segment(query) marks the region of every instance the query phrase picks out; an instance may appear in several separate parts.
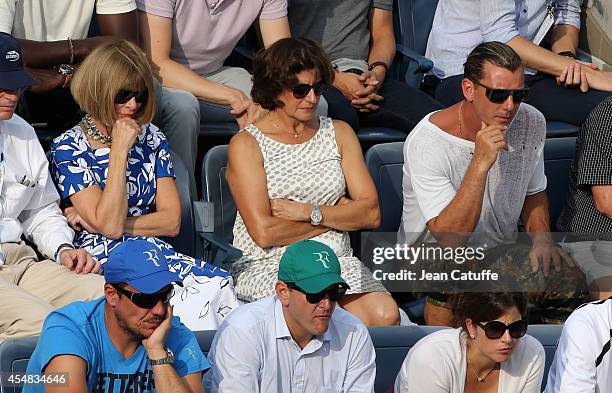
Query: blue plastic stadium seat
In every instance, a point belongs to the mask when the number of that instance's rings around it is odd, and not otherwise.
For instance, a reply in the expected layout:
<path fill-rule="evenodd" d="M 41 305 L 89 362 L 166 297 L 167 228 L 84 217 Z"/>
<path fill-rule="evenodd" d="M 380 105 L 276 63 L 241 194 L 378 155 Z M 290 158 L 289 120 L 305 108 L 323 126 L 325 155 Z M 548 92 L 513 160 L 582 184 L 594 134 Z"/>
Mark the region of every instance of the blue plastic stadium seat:
<path fill-rule="evenodd" d="M 549 202 L 550 221 L 552 231 L 556 230 L 556 222 L 565 202 L 568 189 L 569 178 L 571 165 L 574 159 L 576 150 L 576 137 L 559 137 L 559 138 L 546 139 L 544 152 L 545 166 L 545 172 L 548 182 L 547 191 Z"/>

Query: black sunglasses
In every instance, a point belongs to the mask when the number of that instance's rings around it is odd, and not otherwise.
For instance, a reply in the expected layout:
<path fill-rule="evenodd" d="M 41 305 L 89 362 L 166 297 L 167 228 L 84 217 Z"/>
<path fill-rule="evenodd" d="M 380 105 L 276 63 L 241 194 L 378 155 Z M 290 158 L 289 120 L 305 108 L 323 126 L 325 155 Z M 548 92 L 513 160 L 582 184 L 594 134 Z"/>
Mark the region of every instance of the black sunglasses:
<path fill-rule="evenodd" d="M 295 85 L 291 90 L 293 95 L 296 99 L 302 99 L 306 97 L 309 93 L 312 88 L 316 96 L 322 95 L 325 90 L 327 86 L 323 81 L 319 81 L 312 85 L 303 83 Z"/>
<path fill-rule="evenodd" d="M 525 100 L 528 96 L 529 92 L 529 88 L 525 87 L 520 89 L 502 89 L 492 88 L 481 83 L 477 81 L 472 80 L 472 82 L 486 89 L 485 95 L 491 102 L 495 103 L 500 104 L 506 101 L 510 95 L 515 102 L 519 103 Z"/>
<path fill-rule="evenodd" d="M 141 308 L 150 309 L 156 306 L 159 301 L 160 301 L 164 304 L 168 304 L 174 293 L 174 288 L 172 287 L 168 290 L 161 292 L 150 294 L 138 293 L 127 290 L 118 286 L 112 285 L 116 290 L 121 293 L 127 297 L 137 306 Z"/>
<path fill-rule="evenodd" d="M 483 329 L 487 338 L 492 339 L 497 339 L 501 338 L 504 334 L 507 329 L 511 337 L 517 339 L 523 337 L 526 333 L 528 326 L 527 321 L 523 320 L 519 320 L 514 322 L 509 325 L 504 324 L 503 322 L 498 321 L 494 321 L 488 322 L 485 324 L 478 322 L 474 323 Z"/>
<path fill-rule="evenodd" d="M 312 304 L 316 304 L 320 302 L 328 294 L 330 301 L 337 301 L 341 300 L 346 293 L 346 287 L 340 284 L 334 284 L 317 293 L 306 293 L 294 283 L 286 283 L 288 287 L 295 290 L 305 294 L 308 302 Z"/>
<path fill-rule="evenodd" d="M 126 89 L 120 89 L 116 95 L 114 101 L 115 104 L 125 104 L 135 97 L 136 102 L 143 105 L 147 103 L 148 97 L 148 90 L 137 91 L 133 91 Z"/>

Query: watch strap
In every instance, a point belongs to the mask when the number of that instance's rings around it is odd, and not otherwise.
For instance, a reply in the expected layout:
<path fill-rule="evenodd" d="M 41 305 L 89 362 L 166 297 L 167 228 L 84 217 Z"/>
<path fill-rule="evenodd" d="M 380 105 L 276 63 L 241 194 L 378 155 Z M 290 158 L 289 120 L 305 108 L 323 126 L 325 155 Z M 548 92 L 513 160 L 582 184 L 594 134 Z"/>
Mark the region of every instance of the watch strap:
<path fill-rule="evenodd" d="M 172 364 L 174 361 L 174 356 L 172 352 L 168 349 L 166 349 L 166 352 L 167 356 L 163 358 L 159 359 L 152 359 L 148 358 L 148 360 L 151 366 L 161 365 L 168 364 Z"/>

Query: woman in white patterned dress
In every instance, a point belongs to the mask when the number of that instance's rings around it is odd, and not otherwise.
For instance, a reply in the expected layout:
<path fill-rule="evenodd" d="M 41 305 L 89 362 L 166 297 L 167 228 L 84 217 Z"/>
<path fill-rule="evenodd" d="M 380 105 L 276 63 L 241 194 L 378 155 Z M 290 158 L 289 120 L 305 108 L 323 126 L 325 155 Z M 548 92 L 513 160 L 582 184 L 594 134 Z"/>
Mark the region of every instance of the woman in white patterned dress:
<path fill-rule="evenodd" d="M 64 133 L 52 143 L 50 170 L 64 202 L 71 204 L 65 211 L 69 223 L 78 232 L 74 244 L 85 249 L 102 263 L 102 269 L 111 251 L 122 242 L 137 239 L 144 239 L 156 245 L 166 257 L 170 269 L 179 273 L 185 286 L 175 288 L 175 296 L 171 299 L 175 314 L 192 330 L 215 330 L 237 303 L 229 273 L 195 258 L 177 252 L 159 236 L 176 236 L 180 227 L 180 202 L 174 179 L 174 171 L 167 142 L 161 130 L 150 123 L 154 113 L 154 84 L 153 75 L 145 55 L 138 47 L 126 41 L 102 45 L 89 55 L 76 73 L 71 85 L 71 92 L 86 115 L 82 122 Z"/>
<path fill-rule="evenodd" d="M 332 82 L 334 71 L 322 49 L 310 39 L 281 39 L 255 58 L 252 96 L 254 101 L 270 111 L 268 115 L 243 130 L 233 137 L 229 146 L 227 178 L 238 209 L 234 230 L 234 245 L 242 250 L 245 256 L 232 266 L 238 298 L 248 302 L 273 294 L 280 258 L 287 246 L 303 239 L 314 239 L 325 243 L 335 251 L 341 263 L 342 275 L 350 286 L 348 293 L 338 304 L 360 318 L 367 326 L 399 324 L 398 306 L 378 280 L 373 279 L 371 272 L 353 255 L 347 231 L 378 227 L 380 216 L 376 191 L 365 165 L 360 146 L 354 132 L 346 123 L 316 116 L 314 112 L 324 87 Z"/>

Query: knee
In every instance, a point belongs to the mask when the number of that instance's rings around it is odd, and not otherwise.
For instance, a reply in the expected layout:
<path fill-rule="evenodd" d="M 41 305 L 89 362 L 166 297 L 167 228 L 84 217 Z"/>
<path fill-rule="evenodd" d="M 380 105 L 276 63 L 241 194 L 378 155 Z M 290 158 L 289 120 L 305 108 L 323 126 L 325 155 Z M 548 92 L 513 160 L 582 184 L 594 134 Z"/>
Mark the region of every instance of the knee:
<path fill-rule="evenodd" d="M 162 111 L 166 112 L 170 115 L 175 116 L 179 119 L 197 118 L 199 122 L 200 112 L 199 102 L 195 96 L 190 92 L 178 89 L 172 89 L 164 87 L 162 93 L 162 98 L 158 104 L 162 107 Z"/>
<path fill-rule="evenodd" d="M 371 326 L 385 326 L 400 325 L 400 319 L 399 308 L 397 304 L 390 295 L 387 294 L 385 298 L 381 300 L 378 307 L 374 307 L 373 310 L 372 323 L 368 324 Z"/>

